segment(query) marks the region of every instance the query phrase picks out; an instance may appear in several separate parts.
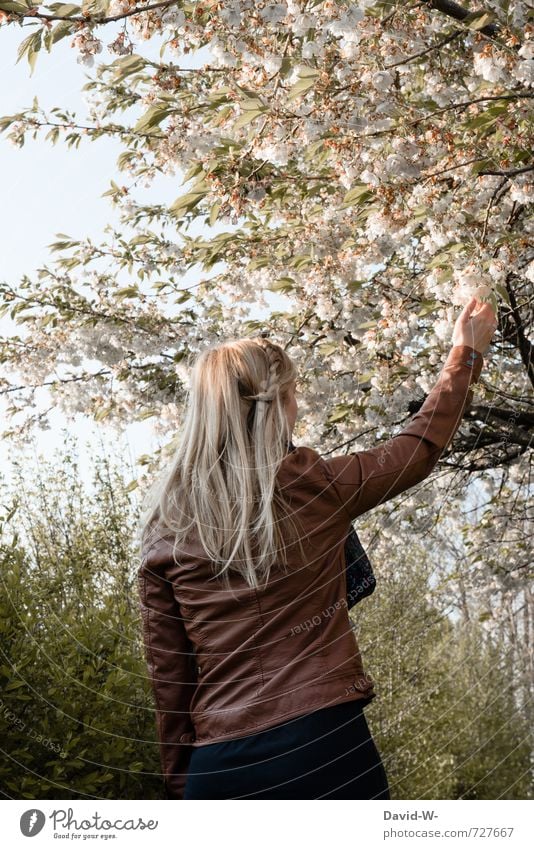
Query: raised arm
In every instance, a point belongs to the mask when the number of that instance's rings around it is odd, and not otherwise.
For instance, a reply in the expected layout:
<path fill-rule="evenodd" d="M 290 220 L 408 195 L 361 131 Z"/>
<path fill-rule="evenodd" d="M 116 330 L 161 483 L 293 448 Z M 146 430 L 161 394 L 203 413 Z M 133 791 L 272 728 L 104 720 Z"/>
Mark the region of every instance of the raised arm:
<path fill-rule="evenodd" d="M 483 363 L 482 351 L 486 349 L 494 329 L 486 312 L 476 321 L 471 312 L 476 303 L 474 298 L 464 309 L 455 329 L 455 339 L 471 338 L 476 347 L 466 344 L 453 344 L 436 383 L 422 406 L 399 435 L 379 444 L 373 449 L 336 456 L 323 460 L 326 476 L 331 482 L 343 507 L 351 520 L 422 481 L 430 474 L 459 427 L 466 406 L 472 401 L 473 393 L 472 384 L 478 381 Z"/>
<path fill-rule="evenodd" d="M 190 742 L 195 735 L 189 712 L 191 700 L 197 683 L 194 652 L 186 633 L 179 605 L 174 596 L 171 583 L 165 577 L 164 561 L 144 556 L 138 572 L 138 583 L 146 659 L 156 707 L 156 725 L 160 748 L 160 756 L 166 798 L 171 799 L 182 799 L 192 750 Z"/>
<path fill-rule="evenodd" d="M 379 444 L 373 449 L 336 456 L 324 460 L 327 474 L 350 518 L 353 519 L 377 505 L 386 501 L 423 480 L 431 473 L 443 451 L 458 428 L 466 405 L 472 398 L 473 390 L 469 388 L 478 378 L 482 364 L 482 355 L 469 346 L 461 345 L 451 349 L 437 382 L 427 397 L 421 408 L 399 435 Z"/>

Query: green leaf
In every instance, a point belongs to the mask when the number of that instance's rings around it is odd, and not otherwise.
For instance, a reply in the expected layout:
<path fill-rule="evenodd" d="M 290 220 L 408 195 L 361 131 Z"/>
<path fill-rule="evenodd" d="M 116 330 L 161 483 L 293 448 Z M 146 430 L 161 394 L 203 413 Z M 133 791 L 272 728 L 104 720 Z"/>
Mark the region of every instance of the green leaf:
<path fill-rule="evenodd" d="M 11 0 L 1 0 L 0 5 L 0 10 L 8 12 L 17 12 L 23 14 L 28 12 L 28 6 L 22 3 Z"/>
<path fill-rule="evenodd" d="M 239 149 L 243 146 L 244 142 L 232 138 L 220 136 L 219 141 L 219 145 L 213 149 L 213 153 L 217 153 L 221 151 L 229 151 L 232 149 Z"/>
<path fill-rule="evenodd" d="M 121 152 L 117 158 L 117 165 L 120 171 L 124 171 L 130 161 L 135 158 L 136 154 L 135 150 L 126 150 Z"/>
<path fill-rule="evenodd" d="M 16 115 L 9 115 L 0 117 L 0 132 L 2 132 L 10 126 L 13 122 L 22 116 Z"/>
<path fill-rule="evenodd" d="M 232 126 L 236 129 L 246 125 L 262 114 L 268 111 L 268 107 L 263 104 L 259 99 L 256 98 L 252 99 L 246 99 L 240 102 L 241 113 Z"/>
<path fill-rule="evenodd" d="M 13 680 L 3 688 L 5 692 L 6 691 L 11 691 L 19 688 L 25 686 L 25 681 L 19 680 Z"/>
<path fill-rule="evenodd" d="M 506 302 L 507 304 L 511 306 L 510 297 L 509 293 L 504 285 L 500 283 L 494 285 L 497 291 Z"/>
<path fill-rule="evenodd" d="M 290 56 L 283 56 L 282 63 L 279 72 L 280 76 L 285 78 L 290 72 L 292 68 L 292 62 Z"/>
<path fill-rule="evenodd" d="M 316 68 L 309 66 L 305 66 L 300 69 L 299 73 L 299 77 L 304 78 L 316 78 L 321 73 Z"/>
<path fill-rule="evenodd" d="M 308 144 L 305 150 L 304 154 L 304 158 L 307 162 L 315 158 L 323 151 L 324 147 L 324 140 L 325 139 L 321 138 Z"/>
<path fill-rule="evenodd" d="M 214 225 L 218 217 L 219 212 L 222 205 L 220 201 L 214 204 L 211 208 L 209 219 L 209 225 L 212 226 Z"/>
<path fill-rule="evenodd" d="M 74 240 L 66 234 L 62 233 L 56 233 L 55 236 L 59 241 L 51 243 L 46 246 L 53 251 L 62 250 L 68 248 L 76 247 L 79 243 L 79 240 Z"/>
<path fill-rule="evenodd" d="M 247 335 L 252 334 L 264 327 L 264 322 L 257 320 L 248 320 L 241 323 L 242 331 Z"/>
<path fill-rule="evenodd" d="M 373 192 L 369 190 L 367 184 L 363 183 L 359 183 L 348 191 L 343 198 L 343 204 L 342 208 L 356 204 L 362 204 L 373 197 Z"/>
<path fill-rule="evenodd" d="M 110 414 L 112 410 L 112 406 L 108 406 L 99 409 L 95 412 L 93 417 L 95 421 L 100 421 L 106 417 Z"/>
<path fill-rule="evenodd" d="M 192 210 L 208 193 L 207 187 L 205 190 L 199 189 L 200 190 L 190 192 L 178 198 L 169 208 L 169 213 L 175 217 L 179 217 L 185 213 Z"/>
<path fill-rule="evenodd" d="M 425 205 L 419 205 L 412 211 L 411 216 L 412 220 L 418 220 L 416 221 L 422 220 L 428 217 L 428 207 Z"/>
<path fill-rule="evenodd" d="M 328 342 L 330 343 L 321 344 L 318 346 L 320 353 L 327 356 L 334 353 L 338 351 L 339 347 L 338 343 Z"/>
<path fill-rule="evenodd" d="M 263 267 L 267 266 L 271 259 L 267 256 L 261 256 L 255 258 L 250 261 L 247 267 L 247 270 L 250 271 Z"/>
<path fill-rule="evenodd" d="M 230 87 L 228 86 L 219 86 L 218 88 L 214 89 L 205 95 L 207 99 L 213 106 L 219 105 L 225 102 L 231 102 L 229 97 Z"/>
<path fill-rule="evenodd" d="M 81 13 L 81 7 L 77 5 L 73 4 L 60 4 L 55 3 L 49 5 L 49 9 L 53 11 L 54 15 L 59 16 L 68 16 Z"/>
<path fill-rule="evenodd" d="M 238 129 L 252 122 L 256 118 L 263 114 L 267 110 L 251 110 L 244 113 L 239 116 L 233 125 L 234 129 Z"/>
<path fill-rule="evenodd" d="M 490 12 L 474 12 L 469 14 L 463 19 L 463 23 L 466 24 L 469 29 L 479 30 L 489 24 L 495 22 L 496 19 L 494 14 Z"/>
<path fill-rule="evenodd" d="M 281 277 L 265 288 L 271 291 L 279 292 L 283 292 L 292 290 L 297 285 L 295 280 L 290 277 Z"/>
<path fill-rule="evenodd" d="M 288 265 L 293 268 L 299 269 L 313 263 L 313 261 L 309 254 L 297 254 L 289 260 Z"/>
<path fill-rule="evenodd" d="M 326 420 L 330 423 L 334 423 L 345 419 L 348 413 L 352 411 L 352 405 L 344 404 L 340 404 L 335 406 L 333 411 L 330 414 Z"/>
<path fill-rule="evenodd" d="M 184 176 L 181 185 L 185 184 L 195 176 L 199 174 L 203 169 L 203 164 L 200 162 L 195 162 L 188 170 Z"/>
<path fill-rule="evenodd" d="M 133 128 L 133 132 L 138 133 L 144 133 L 157 126 L 170 114 L 175 111 L 175 108 L 160 104 L 153 104 L 147 111 L 137 122 Z"/>
<path fill-rule="evenodd" d="M 97 18 L 102 16 L 106 13 L 109 6 L 109 0 L 86 0 L 85 5 L 84 3 L 83 13 L 93 18 Z"/>
<path fill-rule="evenodd" d="M 291 101 L 303 95 L 313 88 L 314 81 L 308 79 L 299 79 L 291 88 L 287 98 L 288 101 Z"/>
<path fill-rule="evenodd" d="M 257 92 L 252 89 L 248 89 L 241 85 L 234 84 L 234 88 L 243 96 L 243 99 L 253 99 L 257 98 Z"/>
<path fill-rule="evenodd" d="M 320 72 L 313 68 L 307 68 L 305 69 L 301 69 L 298 80 L 294 83 L 289 92 L 287 100 L 290 101 L 303 95 L 313 87 L 316 80 Z"/>
<path fill-rule="evenodd" d="M 427 265 L 428 268 L 433 268 L 440 265 L 446 264 L 450 258 L 451 254 L 457 253 L 465 249 L 465 244 L 462 242 L 458 243 L 452 243 L 433 257 L 433 258 Z"/>
<path fill-rule="evenodd" d="M 113 79 L 115 83 L 123 80 L 130 74 L 143 70 L 147 64 L 144 58 L 136 54 L 132 54 L 132 55 L 116 59 L 110 66 L 111 69 L 116 69 Z"/>
<path fill-rule="evenodd" d="M 121 301 L 126 298 L 135 297 L 139 295 L 139 288 L 136 285 L 124 287 L 116 291 L 115 296 L 117 300 Z"/>
<path fill-rule="evenodd" d="M 480 128 L 489 129 L 496 123 L 501 115 L 508 113 L 509 105 L 506 101 L 499 101 L 477 115 L 464 121 L 462 126 L 469 129 L 475 129 Z"/>
<path fill-rule="evenodd" d="M 417 314 L 419 316 L 425 316 L 433 312 L 440 307 L 440 301 L 434 301 L 422 300 L 421 303 L 421 307 Z"/>
<path fill-rule="evenodd" d="M 443 267 L 438 270 L 436 277 L 437 283 L 443 283 L 448 281 L 453 278 L 453 272 L 452 267 L 448 266 L 449 267 Z"/>
<path fill-rule="evenodd" d="M 44 27 L 33 34 L 32 38 L 32 42 L 28 50 L 28 61 L 31 69 L 30 76 L 32 76 L 35 66 L 37 55 L 41 48 L 41 39 L 44 32 Z"/>
<path fill-rule="evenodd" d="M 137 420 L 143 420 L 150 417 L 157 415 L 159 411 L 155 408 L 151 408 L 142 412 L 137 418 Z"/>
<path fill-rule="evenodd" d="M 74 31 L 74 24 L 68 21 L 60 21 L 55 27 L 49 34 L 51 37 L 51 44 L 53 44 L 65 37 Z"/>
<path fill-rule="evenodd" d="M 19 44 L 17 54 L 17 59 L 15 64 L 17 64 L 23 56 L 27 54 L 33 42 L 34 37 L 35 33 L 32 33 Z"/>
<path fill-rule="evenodd" d="M 184 303 L 192 298 L 191 292 L 183 290 L 176 298 L 175 298 L 173 302 L 178 304 L 183 303 Z"/>
<path fill-rule="evenodd" d="M 479 160 L 471 165 L 471 172 L 474 174 L 478 174 L 480 171 L 488 169 L 493 170 L 495 167 L 495 163 L 493 159 L 488 158 Z"/>
<path fill-rule="evenodd" d="M 227 105 L 217 111 L 210 122 L 209 121 L 209 126 L 216 127 L 223 123 L 234 111 L 233 106 Z"/>

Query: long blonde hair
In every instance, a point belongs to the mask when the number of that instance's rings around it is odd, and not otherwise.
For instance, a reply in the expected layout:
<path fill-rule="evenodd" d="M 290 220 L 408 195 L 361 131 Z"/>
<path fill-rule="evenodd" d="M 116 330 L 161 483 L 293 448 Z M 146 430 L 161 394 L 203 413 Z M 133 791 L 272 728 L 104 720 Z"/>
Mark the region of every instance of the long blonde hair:
<path fill-rule="evenodd" d="M 148 505 L 141 518 L 141 550 L 157 539 L 170 533 L 173 539 L 173 555 L 178 562 L 179 549 L 191 530 L 197 535 L 218 576 L 228 585 L 228 571 L 239 573 L 251 587 L 258 587 L 261 580 L 267 581 L 274 562 L 287 568 L 287 542 L 297 542 L 303 555 L 301 535 L 290 513 L 276 478 L 279 466 L 287 451 L 291 436 L 285 410 L 289 386 L 297 377 L 296 366 L 281 346 L 261 336 L 211 344 L 202 350 L 192 368 L 183 423 L 178 436 L 178 445 L 169 467 L 148 494 Z"/>

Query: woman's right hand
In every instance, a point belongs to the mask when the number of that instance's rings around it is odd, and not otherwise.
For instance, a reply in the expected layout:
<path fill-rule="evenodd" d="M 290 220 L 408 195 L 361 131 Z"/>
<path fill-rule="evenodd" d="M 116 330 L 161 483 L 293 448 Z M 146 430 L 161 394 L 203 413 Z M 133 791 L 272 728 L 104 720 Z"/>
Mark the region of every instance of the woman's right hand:
<path fill-rule="evenodd" d="M 494 311 L 490 303 L 482 303 L 474 296 L 464 307 L 457 319 L 454 328 L 452 342 L 453 346 L 458 345 L 466 345 L 473 348 L 483 355 L 487 349 L 498 325 Z"/>

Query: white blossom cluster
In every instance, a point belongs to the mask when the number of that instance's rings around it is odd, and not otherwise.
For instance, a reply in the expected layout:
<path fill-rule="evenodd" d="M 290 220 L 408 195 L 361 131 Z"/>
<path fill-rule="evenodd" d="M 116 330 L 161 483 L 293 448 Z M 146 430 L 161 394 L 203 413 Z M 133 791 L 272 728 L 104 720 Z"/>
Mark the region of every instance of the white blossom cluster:
<path fill-rule="evenodd" d="M 459 305 L 463 305 L 473 297 L 481 299 L 487 296 L 491 291 L 491 280 L 489 276 L 482 275 L 480 271 L 473 262 L 467 265 L 467 266 L 454 270 L 454 278 L 456 286 L 452 294 L 452 303 Z"/>
<path fill-rule="evenodd" d="M 87 26 L 77 32 L 71 43 L 71 46 L 77 48 L 79 52 L 77 59 L 77 63 L 92 67 L 94 64 L 94 56 L 102 51 L 102 43 L 99 39 L 95 37 L 91 28 Z"/>

